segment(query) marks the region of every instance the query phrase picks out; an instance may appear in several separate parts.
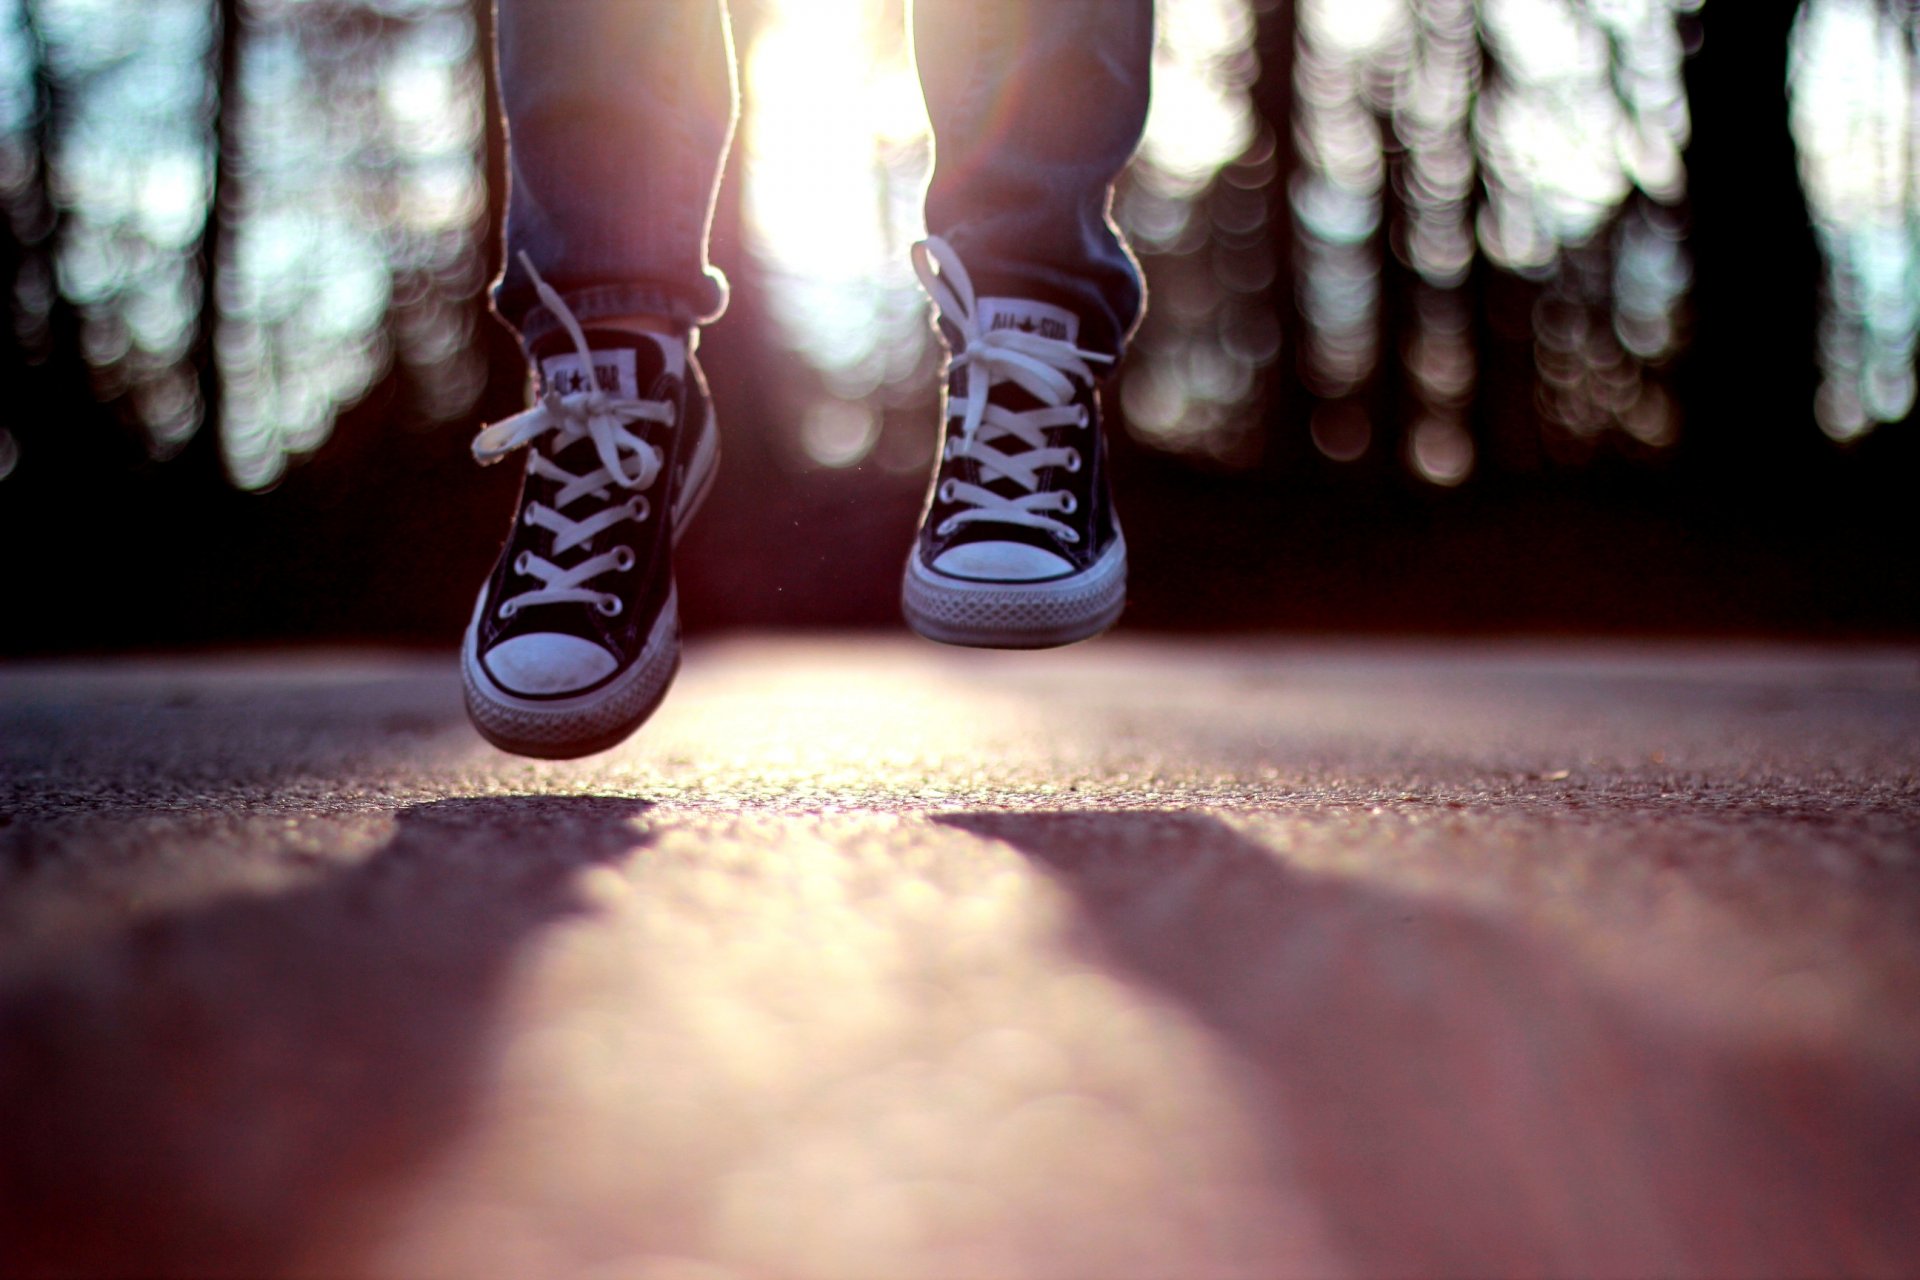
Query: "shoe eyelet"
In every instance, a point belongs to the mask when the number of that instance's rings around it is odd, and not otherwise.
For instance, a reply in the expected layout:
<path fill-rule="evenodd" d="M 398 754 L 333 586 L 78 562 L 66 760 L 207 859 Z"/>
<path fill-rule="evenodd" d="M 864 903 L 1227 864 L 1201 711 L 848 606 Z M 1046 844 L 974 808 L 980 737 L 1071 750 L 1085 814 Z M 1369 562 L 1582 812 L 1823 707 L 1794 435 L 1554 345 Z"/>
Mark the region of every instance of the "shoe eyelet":
<path fill-rule="evenodd" d="M 531 560 L 531 552 L 523 551 L 516 556 L 513 567 L 516 573 L 525 576 L 530 576 Z"/>
<path fill-rule="evenodd" d="M 1074 514 L 1078 508 L 1077 498 L 1070 492 L 1060 494 L 1059 510 L 1065 514 Z"/>
<path fill-rule="evenodd" d="M 636 522 L 644 522 L 651 514 L 651 505 L 649 499 L 644 495 L 637 495 L 628 500 L 627 507 L 630 518 Z"/>
<path fill-rule="evenodd" d="M 943 481 L 939 487 L 938 494 L 939 498 L 942 502 L 951 503 L 955 501 L 955 491 L 956 481 L 950 478 Z"/>
<path fill-rule="evenodd" d="M 1077 426 L 1082 429 L 1090 427 L 1092 420 L 1092 416 L 1090 411 L 1086 407 L 1082 406 L 1079 411 Z"/>
<path fill-rule="evenodd" d="M 603 594 L 596 603 L 597 610 L 603 615 L 610 618 L 619 616 L 624 611 L 624 603 L 617 597 Z"/>
<path fill-rule="evenodd" d="M 1059 535 L 1062 542 L 1069 544 L 1078 544 L 1081 540 L 1079 534 L 1072 530 L 1068 530 Z"/>
<path fill-rule="evenodd" d="M 950 520 L 939 523 L 935 530 L 936 536 L 946 536 L 952 533 L 955 527 L 954 523 Z"/>
<path fill-rule="evenodd" d="M 1082 470 L 1083 463 L 1082 456 L 1076 448 L 1069 451 L 1065 469 L 1070 473 L 1077 473 Z"/>
<path fill-rule="evenodd" d="M 615 569 L 624 572 L 631 570 L 637 562 L 637 557 L 631 548 L 623 545 L 616 547 L 613 552 Z"/>
<path fill-rule="evenodd" d="M 496 608 L 496 616 L 503 621 L 512 619 L 518 612 L 518 605 L 512 601 L 505 601 Z"/>

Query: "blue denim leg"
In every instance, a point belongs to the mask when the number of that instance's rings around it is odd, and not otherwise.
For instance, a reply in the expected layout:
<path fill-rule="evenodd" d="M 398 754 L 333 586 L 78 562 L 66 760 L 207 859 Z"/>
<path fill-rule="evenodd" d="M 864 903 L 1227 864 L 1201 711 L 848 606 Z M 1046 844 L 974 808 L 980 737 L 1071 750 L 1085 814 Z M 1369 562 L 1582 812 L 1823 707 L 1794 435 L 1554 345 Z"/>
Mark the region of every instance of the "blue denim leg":
<path fill-rule="evenodd" d="M 737 87 L 725 0 L 497 0 L 498 77 L 508 127 L 510 190 L 505 232 L 505 270 L 494 291 L 494 309 L 529 345 L 558 326 L 538 300 L 518 257 L 523 251 L 582 321 L 622 314 L 660 314 L 687 325 L 715 320 L 726 305 L 726 280 L 707 262 L 707 239 L 719 177 L 737 117 Z"/>
<path fill-rule="evenodd" d="M 1153 34 L 1152 0 L 914 0 L 915 53 L 935 137 L 935 171 L 925 200 L 928 229 L 953 244 L 981 295 L 1029 296 L 1071 308 L 1082 316 L 1082 345 L 1119 352 L 1141 316 L 1144 296 L 1139 269 L 1109 215 L 1112 185 L 1141 140 L 1148 105 Z"/>

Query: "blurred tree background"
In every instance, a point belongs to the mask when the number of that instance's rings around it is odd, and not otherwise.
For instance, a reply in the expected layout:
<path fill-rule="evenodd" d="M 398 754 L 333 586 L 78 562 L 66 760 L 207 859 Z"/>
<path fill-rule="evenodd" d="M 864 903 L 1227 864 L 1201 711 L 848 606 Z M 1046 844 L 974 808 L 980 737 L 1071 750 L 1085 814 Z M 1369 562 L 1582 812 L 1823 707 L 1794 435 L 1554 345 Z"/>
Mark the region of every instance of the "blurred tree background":
<path fill-rule="evenodd" d="M 1920 629 L 1911 490 L 1920 474 L 1914 415 L 1920 315 L 1920 2 L 1902 0 L 1161 0 L 1153 118 L 1114 207 L 1146 267 L 1154 306 L 1115 390 L 1118 493 L 1136 564 L 1128 622 L 1136 627 L 1906 636 Z M 477 0 L 0 0 L 0 263 L 13 339 L 0 347 L 0 518 L 10 587 L 2 647 L 14 653 L 307 638 L 453 643 L 499 540 L 516 477 L 467 460 L 471 430 L 520 407 L 524 372 L 483 306 L 502 191 L 502 133 L 489 108 L 490 6 Z M 719 490 L 682 549 L 681 587 L 689 626 L 894 625 L 898 577 L 932 460 L 937 358 L 906 260 L 931 153 L 896 0 L 732 0 L 746 107 L 713 239 L 736 302 L 701 344 L 719 404 L 726 453 Z"/>

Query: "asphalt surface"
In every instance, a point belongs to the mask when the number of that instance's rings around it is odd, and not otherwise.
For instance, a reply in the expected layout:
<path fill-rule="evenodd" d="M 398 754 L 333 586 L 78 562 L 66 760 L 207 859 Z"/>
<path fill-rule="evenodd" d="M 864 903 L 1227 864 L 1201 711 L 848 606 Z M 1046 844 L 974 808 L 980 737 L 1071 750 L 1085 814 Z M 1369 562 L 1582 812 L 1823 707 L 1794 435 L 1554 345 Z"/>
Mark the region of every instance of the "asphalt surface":
<path fill-rule="evenodd" d="M 273 654 L 0 668 L 0 1275 L 572 1276 L 595 1280 L 1466 1275 L 1897 1276 L 1920 1270 L 1920 653 L 1724 646 L 1372 645 L 1107 641 L 1047 655 L 972 654 L 899 640 L 719 642 L 695 648 L 665 710 L 626 747 L 577 764 L 527 763 L 486 748 L 465 726 L 450 658 Z"/>

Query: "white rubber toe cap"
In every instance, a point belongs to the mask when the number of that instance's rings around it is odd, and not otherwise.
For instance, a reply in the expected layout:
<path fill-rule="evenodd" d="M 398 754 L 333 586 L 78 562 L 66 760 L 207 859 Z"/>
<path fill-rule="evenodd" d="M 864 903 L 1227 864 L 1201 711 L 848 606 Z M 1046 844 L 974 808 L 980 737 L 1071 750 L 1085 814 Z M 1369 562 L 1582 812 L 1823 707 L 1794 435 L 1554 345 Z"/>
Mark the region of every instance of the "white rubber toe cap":
<path fill-rule="evenodd" d="M 976 542 L 952 547 L 934 560 L 931 566 L 935 571 L 954 577 L 983 581 L 1008 582 L 1027 582 L 1055 578 L 1073 572 L 1073 566 L 1063 558 L 1049 551 L 1023 543 L 1009 542 Z"/>
<path fill-rule="evenodd" d="M 613 672 L 618 663 L 613 655 L 595 643 L 575 636 L 559 633 L 535 633 L 510 638 L 487 651 L 483 660 L 489 674 L 506 691 L 519 694 L 552 695 L 587 689 Z"/>

